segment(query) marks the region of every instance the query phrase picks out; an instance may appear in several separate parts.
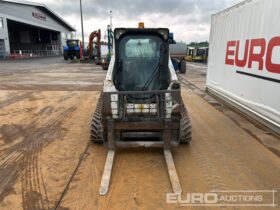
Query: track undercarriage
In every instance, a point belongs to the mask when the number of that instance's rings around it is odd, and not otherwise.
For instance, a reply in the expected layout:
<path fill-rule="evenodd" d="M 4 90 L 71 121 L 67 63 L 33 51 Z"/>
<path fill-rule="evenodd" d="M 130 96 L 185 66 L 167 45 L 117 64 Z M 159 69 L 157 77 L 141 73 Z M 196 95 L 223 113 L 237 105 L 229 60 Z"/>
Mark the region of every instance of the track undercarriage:
<path fill-rule="evenodd" d="M 114 92 L 101 94 L 92 120 L 91 139 L 94 143 L 105 143 L 109 149 L 106 160 L 99 193 L 102 195 L 106 195 L 108 191 L 115 153 L 117 148 L 155 147 L 163 149 L 165 159 L 172 187 L 174 193 L 181 193 L 182 191 L 173 160 L 171 151 L 171 147 L 183 143 L 189 143 L 191 140 L 191 126 L 189 117 L 180 97 L 180 91 L 148 91 L 144 92 Z M 106 116 L 106 110 L 112 112 Z M 149 104 L 147 98 L 151 99 Z"/>

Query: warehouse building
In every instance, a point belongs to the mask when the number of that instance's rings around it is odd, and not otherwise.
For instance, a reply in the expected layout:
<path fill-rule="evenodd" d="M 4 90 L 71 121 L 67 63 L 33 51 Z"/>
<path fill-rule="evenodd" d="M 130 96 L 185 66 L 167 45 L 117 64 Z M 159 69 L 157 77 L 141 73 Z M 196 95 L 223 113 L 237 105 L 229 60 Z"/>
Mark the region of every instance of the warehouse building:
<path fill-rule="evenodd" d="M 55 55 L 59 55 L 62 53 L 63 47 L 67 38 L 71 38 L 71 34 L 75 29 L 58 15 L 44 4 L 14 0 L 0 0 L 0 58 L 4 58 L 9 56 L 18 55 L 40 56 Z"/>

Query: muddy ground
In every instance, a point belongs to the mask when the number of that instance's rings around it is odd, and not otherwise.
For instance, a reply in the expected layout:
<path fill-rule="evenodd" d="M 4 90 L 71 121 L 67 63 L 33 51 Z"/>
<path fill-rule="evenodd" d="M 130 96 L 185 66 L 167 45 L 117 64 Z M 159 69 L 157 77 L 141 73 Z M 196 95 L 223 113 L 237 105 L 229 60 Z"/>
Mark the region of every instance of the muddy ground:
<path fill-rule="evenodd" d="M 0 209 L 22 209 L 26 210 L 47 209 L 94 209 L 130 209 L 250 209 L 254 207 L 227 207 L 199 206 L 183 207 L 178 204 L 170 204 L 166 202 L 166 193 L 172 192 L 162 151 L 157 149 L 124 149 L 117 152 L 113 170 L 110 189 L 107 196 L 99 196 L 98 191 L 107 151 L 103 145 L 93 145 L 89 140 L 90 123 L 105 73 L 101 68 L 92 64 L 67 63 L 60 58 L 41 59 L 0 62 Z M 182 97 L 189 110 L 193 125 L 193 140 L 190 145 L 183 145 L 172 150 L 173 156 L 184 194 L 191 193 L 207 193 L 213 190 L 280 190 L 280 179 L 279 138 L 274 136 L 268 131 L 255 125 L 219 102 L 204 93 L 205 85 L 206 66 L 201 64 L 187 64 L 188 70 L 186 75 L 180 76 L 183 86 Z M 271 194 L 264 194 L 266 201 L 272 203 Z M 275 203 L 279 203 L 279 193 L 275 193 Z M 270 209 L 271 207 L 262 206 L 256 209 Z"/>

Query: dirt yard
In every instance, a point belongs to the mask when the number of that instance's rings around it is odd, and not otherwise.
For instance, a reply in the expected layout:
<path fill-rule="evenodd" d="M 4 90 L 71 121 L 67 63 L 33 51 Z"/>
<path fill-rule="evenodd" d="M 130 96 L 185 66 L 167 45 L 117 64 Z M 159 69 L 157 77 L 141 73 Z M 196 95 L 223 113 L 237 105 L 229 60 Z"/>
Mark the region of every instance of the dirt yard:
<path fill-rule="evenodd" d="M 90 126 L 91 120 L 106 72 L 99 67 L 92 64 L 84 64 L 64 62 L 61 58 L 25 60 L 10 62 L 0 62 L 0 209 L 14 210 L 19 209 L 29 210 L 58 209 L 64 210 L 77 209 L 99 210 L 166 209 L 252 209 L 252 207 L 205 207 L 201 206 L 183 207 L 178 204 L 171 204 L 166 202 L 166 194 L 172 191 L 163 154 L 160 149 L 123 149 L 117 151 L 108 195 L 99 197 L 99 187 L 107 152 L 106 146 L 90 143 Z M 191 116 L 193 127 L 193 141 L 188 145 L 183 145 L 172 150 L 174 160 L 184 194 L 191 193 L 206 193 L 212 190 L 280 190 L 280 140 L 269 132 L 253 124 L 204 93 L 206 69 L 204 65 L 188 64 L 188 73 L 180 77 L 184 86 L 182 96 Z M 275 203 L 280 203 L 279 191 L 275 196 Z M 272 207 L 263 206 L 256 208 L 266 210 Z"/>

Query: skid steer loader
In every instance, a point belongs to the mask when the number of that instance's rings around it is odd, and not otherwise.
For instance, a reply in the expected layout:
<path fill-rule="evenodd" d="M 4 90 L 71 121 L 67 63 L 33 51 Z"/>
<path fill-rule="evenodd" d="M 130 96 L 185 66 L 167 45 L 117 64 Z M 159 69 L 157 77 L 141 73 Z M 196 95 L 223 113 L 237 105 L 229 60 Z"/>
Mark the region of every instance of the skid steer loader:
<path fill-rule="evenodd" d="M 180 85 L 172 64 L 169 54 L 169 45 L 168 40 L 169 30 L 165 28 L 115 28 L 114 35 L 115 47 L 104 83 L 103 90 L 101 94 L 92 120 L 91 139 L 94 143 L 103 143 L 108 147 L 108 151 L 100 187 L 99 194 L 104 195 L 108 193 L 115 152 L 117 148 L 124 147 L 158 147 L 163 148 L 164 155 L 173 191 L 178 194 L 182 192 L 170 149 L 174 146 L 191 141 L 191 123 L 181 97 Z"/>

